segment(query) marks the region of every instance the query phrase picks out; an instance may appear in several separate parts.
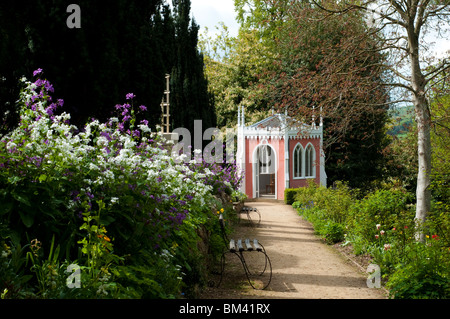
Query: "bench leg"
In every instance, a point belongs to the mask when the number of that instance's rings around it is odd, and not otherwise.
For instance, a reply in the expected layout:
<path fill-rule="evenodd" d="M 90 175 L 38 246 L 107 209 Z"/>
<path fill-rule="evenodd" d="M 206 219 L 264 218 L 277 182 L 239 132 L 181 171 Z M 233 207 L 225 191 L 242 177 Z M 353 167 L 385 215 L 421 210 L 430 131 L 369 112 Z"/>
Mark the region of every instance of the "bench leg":
<path fill-rule="evenodd" d="M 249 268 L 248 269 L 247 263 L 243 254 L 243 252 L 233 252 L 227 251 L 222 254 L 221 261 L 221 265 L 220 280 L 217 286 L 218 287 L 219 287 L 222 281 L 224 272 L 225 270 L 225 254 L 228 253 L 232 253 L 236 255 L 239 259 L 244 269 L 245 274 L 247 279 L 249 283 L 253 289 L 259 289 L 255 287 L 251 281 L 250 276 L 252 275 Z M 261 287 L 262 290 L 266 289 L 269 285 L 271 281 L 272 275 L 272 268 L 270 259 L 266 253 L 264 247 L 263 250 L 259 251 L 255 251 L 251 253 L 261 253 L 264 255 L 265 261 L 265 265 L 263 271 L 258 275 L 261 276 L 267 271 L 265 270 L 269 270 L 269 279 L 266 285 L 262 288 Z"/>
<path fill-rule="evenodd" d="M 258 275 L 261 276 L 266 272 L 268 265 L 269 267 L 269 279 L 266 285 L 262 288 L 260 289 L 262 290 L 266 289 L 269 285 L 271 281 L 272 275 L 272 268 L 270 260 L 264 249 L 260 251 L 257 251 L 257 253 L 261 253 L 264 255 L 265 261 L 265 265 L 263 271 Z M 248 267 L 242 252 L 240 252 L 241 258 L 240 258 L 243 265 L 246 276 L 249 283 L 252 287 L 253 289 L 257 289 L 252 283 L 250 277 L 252 275 Z"/>
<path fill-rule="evenodd" d="M 242 253 L 238 254 L 237 252 L 226 251 L 222 254 L 221 258 L 221 262 L 220 277 L 219 284 L 218 282 L 217 287 L 219 287 L 222 281 L 224 272 L 225 272 L 225 254 L 230 253 L 231 253 L 237 256 L 241 262 L 244 267 L 244 270 L 248 269 L 247 268 L 244 260 L 243 259 Z M 247 276 L 247 272 L 246 270 L 246 274 Z M 247 277 L 248 279 L 248 276 Z"/>
<path fill-rule="evenodd" d="M 253 222 L 253 220 L 250 214 L 251 212 L 255 212 L 258 216 L 258 220 L 257 225 L 259 225 L 261 221 L 261 215 L 259 211 L 259 210 L 255 209 L 257 210 L 251 210 L 253 211 L 246 210 L 245 213 L 247 216 L 248 220 L 252 226 L 255 226 L 255 222 Z M 240 215 L 241 214 L 243 213 L 244 209 L 240 209 L 242 210 L 238 213 L 239 219 L 239 224 L 241 220 Z"/>

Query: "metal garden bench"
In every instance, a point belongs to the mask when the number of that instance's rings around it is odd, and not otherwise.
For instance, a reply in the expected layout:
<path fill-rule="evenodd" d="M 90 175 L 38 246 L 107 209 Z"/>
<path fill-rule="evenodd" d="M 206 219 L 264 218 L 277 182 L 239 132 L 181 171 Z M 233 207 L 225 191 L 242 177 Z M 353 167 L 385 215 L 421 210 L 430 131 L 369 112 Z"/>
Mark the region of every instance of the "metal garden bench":
<path fill-rule="evenodd" d="M 254 222 L 252 217 L 251 216 L 252 214 L 257 216 L 258 221 L 257 221 L 256 225 L 259 225 L 261 221 L 261 215 L 258 209 L 253 207 L 251 207 L 243 206 L 241 210 L 239 212 L 239 221 L 241 220 L 240 218 L 240 214 L 246 214 L 247 216 L 247 218 L 252 226 L 255 226 L 255 222 Z"/>
<path fill-rule="evenodd" d="M 225 222 L 222 214 L 220 214 L 219 221 L 224 241 L 227 248 L 225 250 L 221 257 L 221 261 L 220 280 L 217 286 L 218 288 L 220 286 L 225 270 L 225 256 L 228 254 L 233 254 L 238 257 L 243 266 L 246 277 L 253 289 L 266 289 L 270 284 L 272 276 L 272 268 L 270 259 L 265 250 L 264 246 L 256 239 L 252 240 L 248 238 L 243 240 L 241 239 L 236 240 L 232 239 L 231 240 L 227 237 L 225 227 Z M 245 257 L 246 253 L 257 254 L 261 254 L 265 260 L 263 262 L 264 266 L 262 271 L 254 271 L 252 266 L 252 271 L 250 270 L 248 262 Z M 256 288 L 251 279 L 261 278 L 263 288 Z M 263 277 L 264 273 L 267 275 Z"/>

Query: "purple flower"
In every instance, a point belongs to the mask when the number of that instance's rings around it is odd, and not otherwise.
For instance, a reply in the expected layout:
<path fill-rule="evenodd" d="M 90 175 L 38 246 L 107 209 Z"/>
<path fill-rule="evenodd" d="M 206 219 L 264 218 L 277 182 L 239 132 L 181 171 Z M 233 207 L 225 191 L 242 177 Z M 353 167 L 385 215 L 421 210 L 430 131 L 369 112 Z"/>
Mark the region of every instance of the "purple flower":
<path fill-rule="evenodd" d="M 46 81 L 44 86 L 46 90 L 50 92 L 54 92 L 54 89 L 52 84 L 47 81 Z"/>
<path fill-rule="evenodd" d="M 45 85 L 45 81 L 41 79 L 37 79 L 34 83 L 36 86 L 41 87 L 44 83 Z"/>
<path fill-rule="evenodd" d="M 146 106 L 142 105 L 138 107 L 143 111 L 146 111 L 147 110 Z"/>
<path fill-rule="evenodd" d="M 50 116 L 51 115 L 53 115 L 53 109 L 49 107 L 49 108 L 46 109 L 46 113 Z"/>
<path fill-rule="evenodd" d="M 132 99 L 136 96 L 132 93 L 128 93 L 126 96 L 126 98 L 127 100 Z"/>
<path fill-rule="evenodd" d="M 109 141 L 113 140 L 112 139 L 109 133 L 107 132 L 101 132 L 100 135 L 104 137 Z"/>
<path fill-rule="evenodd" d="M 43 70 L 40 68 L 39 68 L 33 72 L 33 76 L 35 76 L 39 74 L 42 74 Z"/>
<path fill-rule="evenodd" d="M 141 121 L 141 124 L 148 125 L 148 121 L 144 119 L 144 120 Z"/>

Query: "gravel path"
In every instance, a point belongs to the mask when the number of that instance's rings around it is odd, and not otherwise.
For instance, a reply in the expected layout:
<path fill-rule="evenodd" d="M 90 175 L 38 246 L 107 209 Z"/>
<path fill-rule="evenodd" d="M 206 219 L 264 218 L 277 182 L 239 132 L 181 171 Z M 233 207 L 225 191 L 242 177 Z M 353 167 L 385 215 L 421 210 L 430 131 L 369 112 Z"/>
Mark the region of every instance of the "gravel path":
<path fill-rule="evenodd" d="M 234 238 L 258 238 L 265 248 L 271 260 L 273 271 L 271 283 L 265 290 L 253 290 L 246 281 L 242 267 L 238 259 L 231 254 L 227 254 L 227 260 L 226 273 L 219 288 L 207 288 L 201 298 L 279 298 L 286 299 L 290 298 L 327 299 L 375 299 L 386 298 L 384 291 L 380 289 L 368 288 L 366 282 L 368 275 L 338 252 L 334 247 L 327 245 L 315 235 L 310 223 L 302 219 L 292 207 L 279 201 L 260 200 L 252 202 L 246 202 L 246 206 L 258 208 L 261 214 L 261 222 L 259 227 L 249 227 L 246 221 L 241 222 L 232 236 Z M 260 254 L 252 252 L 247 254 L 251 258 Z"/>

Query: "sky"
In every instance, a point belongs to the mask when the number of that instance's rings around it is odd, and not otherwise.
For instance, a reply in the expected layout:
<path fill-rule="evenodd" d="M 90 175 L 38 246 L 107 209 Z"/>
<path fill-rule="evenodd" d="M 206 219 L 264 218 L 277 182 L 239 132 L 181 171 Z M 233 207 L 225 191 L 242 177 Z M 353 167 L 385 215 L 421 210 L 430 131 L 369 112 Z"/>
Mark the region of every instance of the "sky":
<path fill-rule="evenodd" d="M 200 27 L 200 32 L 204 33 L 204 27 L 208 27 L 209 33 L 215 33 L 215 26 L 217 26 L 219 22 L 224 22 L 227 27 L 229 28 L 230 36 L 237 36 L 239 28 L 239 24 L 235 21 L 234 0 L 191 0 L 191 13 L 197 23 Z M 168 0 L 169 4 L 172 1 Z"/>

